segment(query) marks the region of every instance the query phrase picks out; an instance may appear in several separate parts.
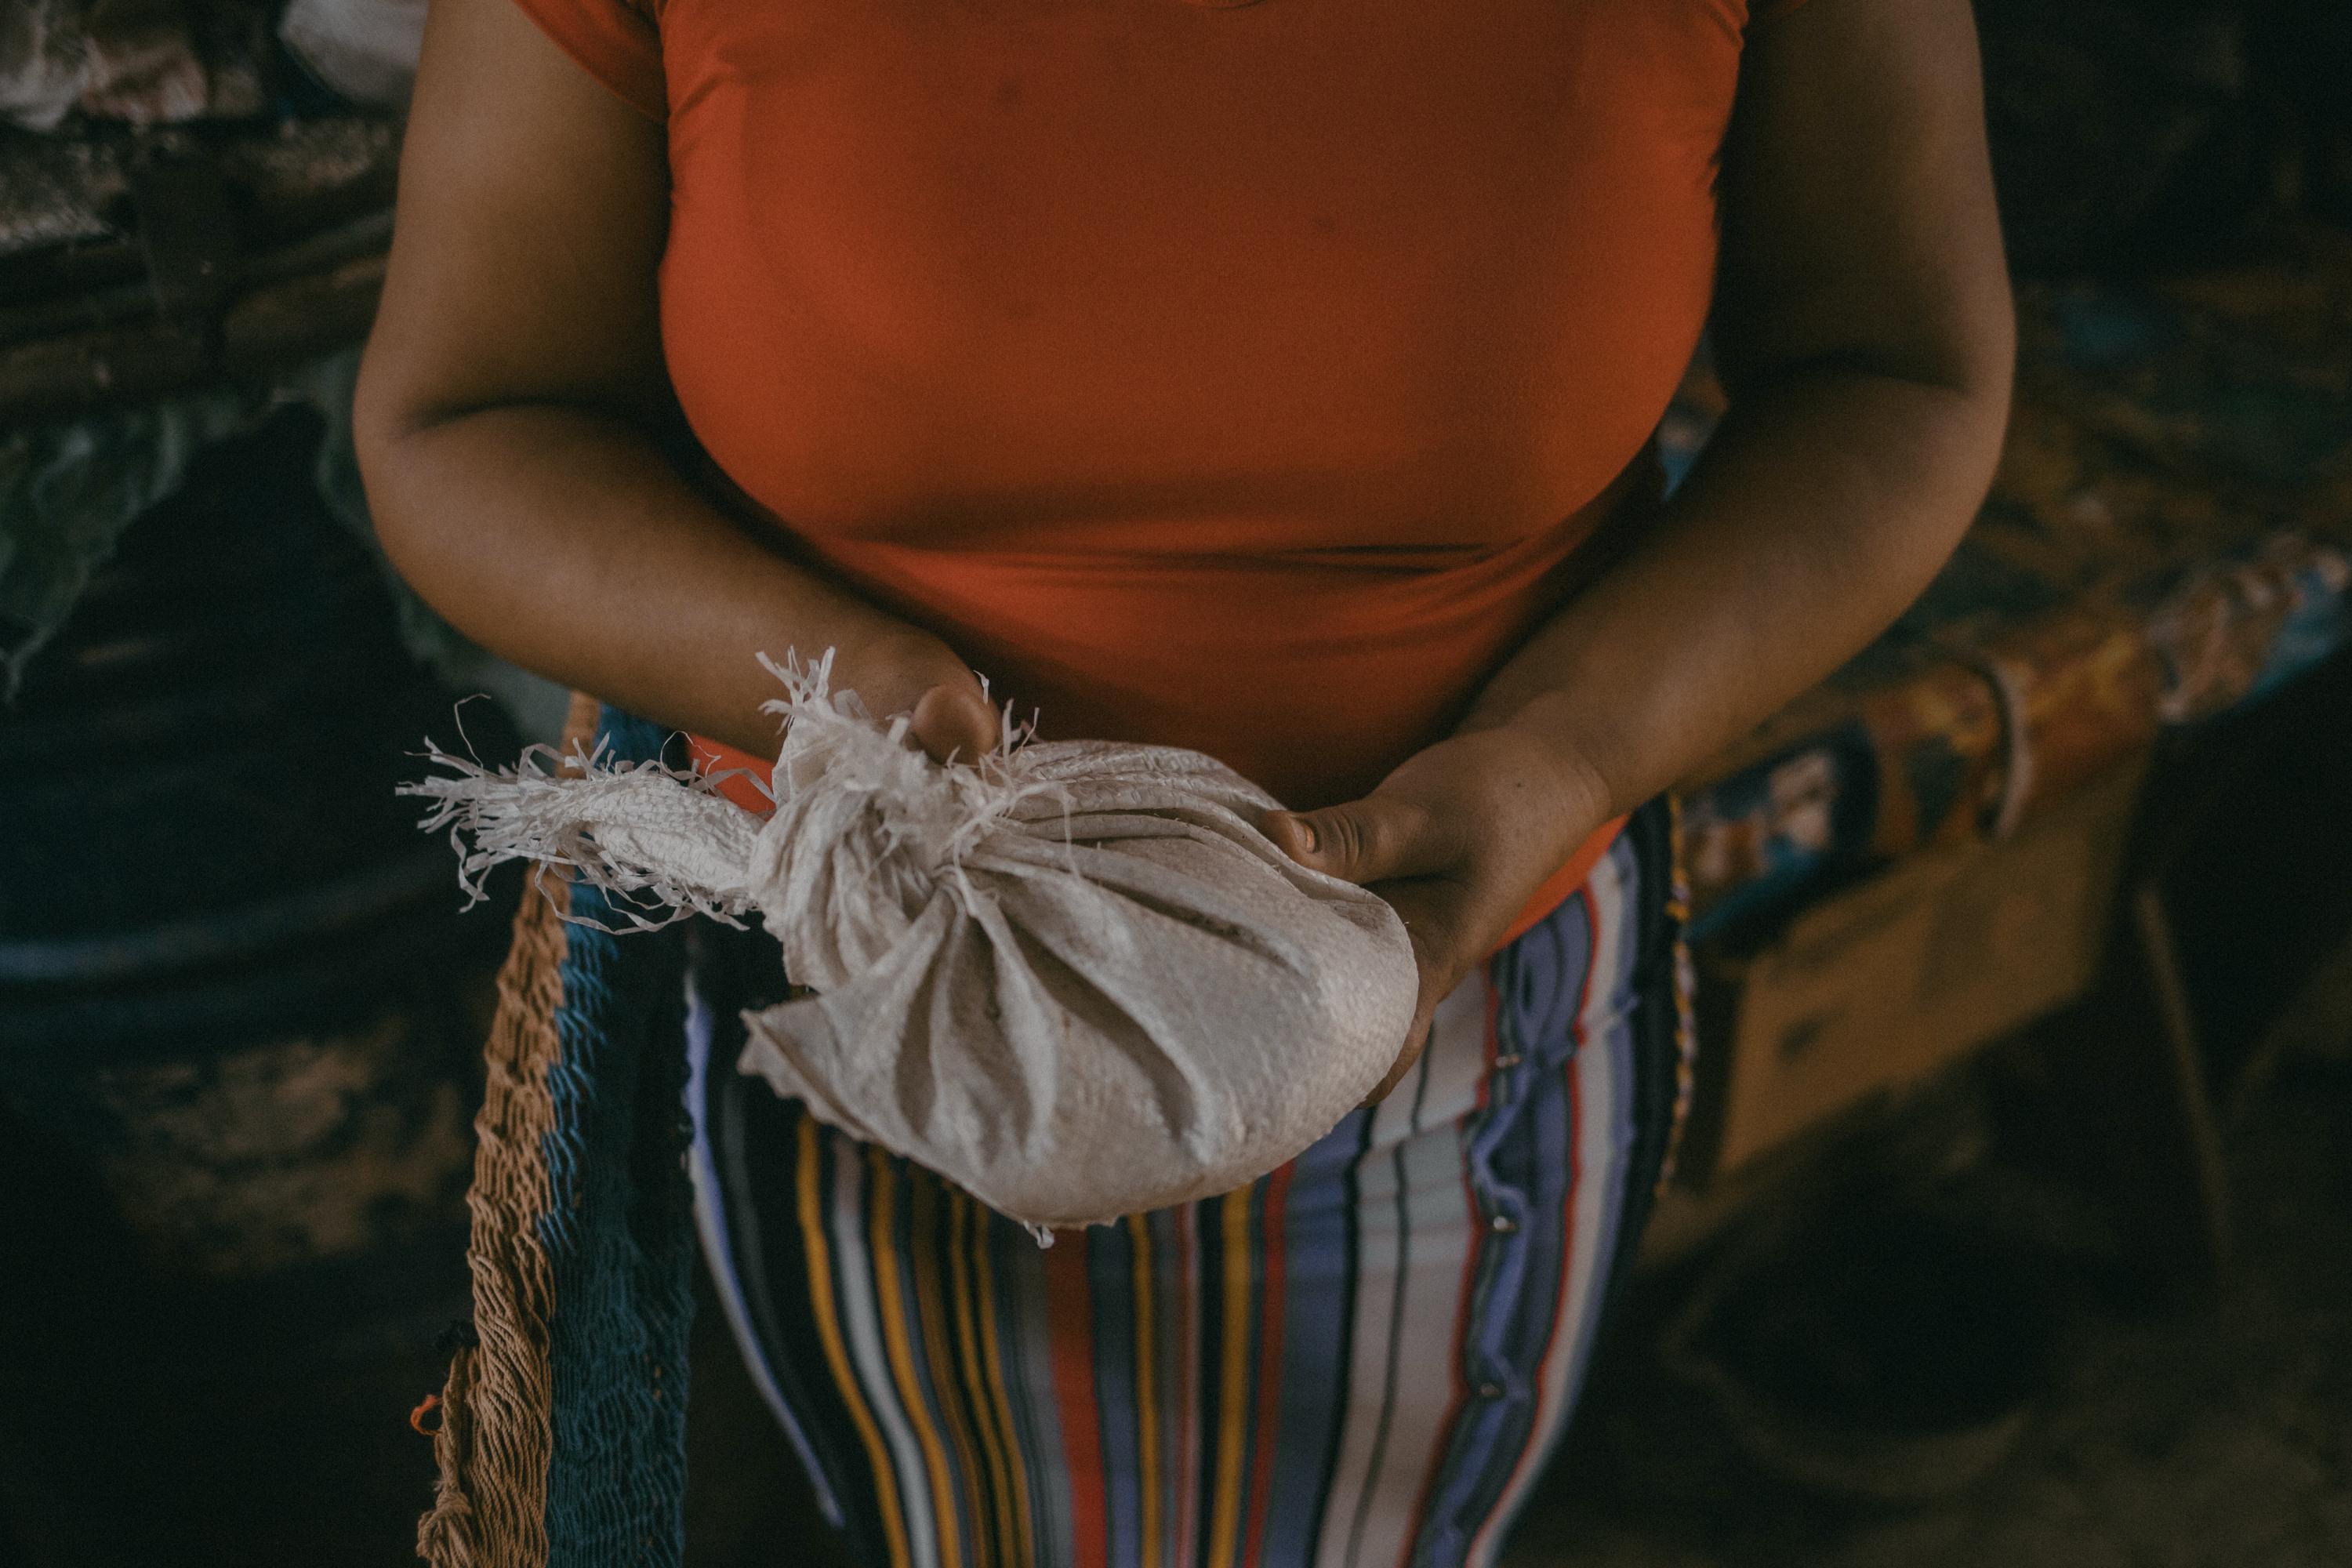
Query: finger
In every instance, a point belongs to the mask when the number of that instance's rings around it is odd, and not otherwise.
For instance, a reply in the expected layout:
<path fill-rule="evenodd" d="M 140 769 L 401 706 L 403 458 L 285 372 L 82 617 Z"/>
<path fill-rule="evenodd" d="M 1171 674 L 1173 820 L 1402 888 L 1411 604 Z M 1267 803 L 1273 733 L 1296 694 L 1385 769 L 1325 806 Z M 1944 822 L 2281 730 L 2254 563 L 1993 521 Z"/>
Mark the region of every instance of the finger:
<path fill-rule="evenodd" d="M 1375 795 L 1347 804 L 1309 812 L 1274 812 L 1264 817 L 1260 829 L 1292 858 L 1302 866 L 1360 884 L 1426 875 L 1446 868 L 1455 858 L 1450 834 L 1427 807 Z"/>
<path fill-rule="evenodd" d="M 910 733 L 917 744 L 934 760 L 942 763 L 959 759 L 969 763 L 995 748 L 1001 734 L 996 713 L 975 686 L 943 683 L 928 689 L 917 701 L 912 713 Z"/>

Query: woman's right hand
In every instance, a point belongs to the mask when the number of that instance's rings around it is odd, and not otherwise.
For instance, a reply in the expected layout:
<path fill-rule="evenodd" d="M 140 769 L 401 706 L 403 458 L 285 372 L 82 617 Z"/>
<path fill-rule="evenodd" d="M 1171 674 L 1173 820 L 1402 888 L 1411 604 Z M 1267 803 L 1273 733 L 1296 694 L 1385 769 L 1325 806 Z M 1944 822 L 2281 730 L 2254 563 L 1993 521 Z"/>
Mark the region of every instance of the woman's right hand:
<path fill-rule="evenodd" d="M 399 216 L 384 292 L 358 390 L 354 430 L 379 538 L 395 567 L 449 621 L 496 654 L 654 721 L 755 753 L 774 754 L 776 722 L 761 707 L 782 690 L 754 656 L 816 658 L 834 647 L 835 688 L 856 690 L 877 717 L 912 712 L 914 741 L 934 758 L 975 758 L 996 745 L 1001 730 L 976 676 L 947 644 L 790 557 L 772 526 L 723 512 L 688 482 L 648 433 L 670 419 L 656 284 L 670 206 L 665 133 L 566 58 L 510 0 L 435 0 L 402 160 Z"/>

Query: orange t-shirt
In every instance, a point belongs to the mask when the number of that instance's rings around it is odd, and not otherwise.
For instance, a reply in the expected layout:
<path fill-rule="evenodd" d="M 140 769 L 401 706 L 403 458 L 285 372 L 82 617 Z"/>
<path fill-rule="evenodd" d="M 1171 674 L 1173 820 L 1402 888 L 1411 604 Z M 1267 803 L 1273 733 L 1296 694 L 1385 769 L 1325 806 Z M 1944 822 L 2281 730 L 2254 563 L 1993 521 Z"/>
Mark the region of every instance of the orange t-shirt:
<path fill-rule="evenodd" d="M 707 452 L 806 560 L 944 638 L 1052 735 L 1135 739 L 1205 750 L 1301 808 L 1352 798 L 1452 726 L 1483 681 L 1575 585 L 1580 543 L 1655 493 L 1649 440 L 1700 333 L 1714 280 L 1717 165 L 1750 18 L 1743 0 L 519 0 L 561 47 L 667 132 L 673 212 L 659 281 L 664 352 L 681 404 Z M 1556 904 L 1608 843 L 1604 832 L 1546 890 Z"/>

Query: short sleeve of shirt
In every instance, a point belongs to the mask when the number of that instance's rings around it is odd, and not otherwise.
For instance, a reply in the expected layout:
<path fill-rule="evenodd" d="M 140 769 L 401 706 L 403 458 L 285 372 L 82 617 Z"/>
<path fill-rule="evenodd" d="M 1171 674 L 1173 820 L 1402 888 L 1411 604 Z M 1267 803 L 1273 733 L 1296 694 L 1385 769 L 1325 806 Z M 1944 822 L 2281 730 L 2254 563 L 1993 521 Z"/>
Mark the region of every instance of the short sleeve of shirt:
<path fill-rule="evenodd" d="M 628 104 L 656 122 L 667 119 L 667 91 L 658 29 L 652 13 L 655 0 L 515 0 L 545 34 L 593 76 Z"/>

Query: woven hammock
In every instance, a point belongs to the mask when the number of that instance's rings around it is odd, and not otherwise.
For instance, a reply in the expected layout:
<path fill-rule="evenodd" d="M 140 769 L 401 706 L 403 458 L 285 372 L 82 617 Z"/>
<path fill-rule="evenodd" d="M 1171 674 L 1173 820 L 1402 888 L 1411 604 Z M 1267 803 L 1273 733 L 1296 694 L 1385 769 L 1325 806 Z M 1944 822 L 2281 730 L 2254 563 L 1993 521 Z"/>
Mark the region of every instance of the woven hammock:
<path fill-rule="evenodd" d="M 419 1524 L 418 1554 L 437 1568 L 675 1568 L 684 1558 L 685 1414 L 695 1245 L 685 1166 L 684 930 L 614 935 L 622 913 L 602 891 L 551 871 L 527 889 L 499 986 L 470 1202 L 474 1345 L 456 1352 L 440 1404 L 435 1503 Z M 579 699 L 566 738 L 634 762 L 660 759 L 669 732 Z"/>

